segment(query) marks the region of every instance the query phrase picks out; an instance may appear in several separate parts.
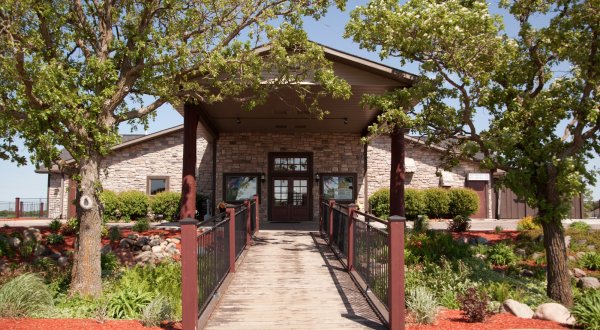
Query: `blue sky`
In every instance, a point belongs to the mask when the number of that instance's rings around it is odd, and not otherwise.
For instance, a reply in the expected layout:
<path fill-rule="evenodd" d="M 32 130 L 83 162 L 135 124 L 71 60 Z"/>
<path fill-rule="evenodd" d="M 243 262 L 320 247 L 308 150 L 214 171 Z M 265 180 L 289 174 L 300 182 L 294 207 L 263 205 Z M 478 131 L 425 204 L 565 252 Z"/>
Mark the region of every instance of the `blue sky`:
<path fill-rule="evenodd" d="M 368 1 L 348 1 L 347 10 L 343 12 L 332 10 L 323 18 L 319 21 L 307 20 L 305 26 L 310 39 L 333 48 L 399 68 L 412 73 L 418 73 L 418 67 L 410 64 L 400 68 L 398 59 L 391 58 L 384 60 L 380 60 L 378 55 L 361 49 L 349 39 L 343 39 L 344 26 L 348 20 L 349 12 L 358 5 L 364 4 Z M 13 201 L 15 197 L 28 198 L 46 197 L 47 175 L 38 174 L 34 173 L 35 168 L 31 165 L 19 167 L 14 163 L 0 160 L 0 201 Z M 163 129 L 182 124 L 184 119 L 170 106 L 166 105 L 158 110 L 155 121 L 151 123 L 148 133 L 156 132 Z M 600 157 L 596 156 L 590 163 L 590 167 L 600 168 Z M 597 183 L 593 190 L 595 199 L 600 199 L 600 183 Z M 510 21 L 505 21 L 509 34 L 513 34 L 515 25 Z M 479 117 L 477 123 L 478 127 L 486 127 L 487 123 L 485 117 Z M 120 128 L 122 133 L 130 133 L 130 128 L 124 125 Z M 495 9 L 494 12 L 505 15 L 504 11 Z M 144 133 L 139 131 L 135 133 Z"/>

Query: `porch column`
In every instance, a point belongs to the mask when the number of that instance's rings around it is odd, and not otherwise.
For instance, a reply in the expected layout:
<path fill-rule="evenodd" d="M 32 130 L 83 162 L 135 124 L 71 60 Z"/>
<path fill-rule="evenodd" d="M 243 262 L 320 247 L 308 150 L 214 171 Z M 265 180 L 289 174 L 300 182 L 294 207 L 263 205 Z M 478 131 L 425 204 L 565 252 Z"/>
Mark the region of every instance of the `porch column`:
<path fill-rule="evenodd" d="M 395 330 L 405 329 L 405 296 L 404 251 L 404 235 L 405 217 L 404 195 L 405 173 L 405 159 L 404 130 L 397 127 L 391 135 L 391 161 L 390 184 L 390 217 L 388 225 L 389 241 L 389 322 L 390 329 Z"/>
<path fill-rule="evenodd" d="M 180 215 L 180 219 L 191 218 L 195 218 L 196 204 L 196 176 L 197 133 L 197 129 L 199 114 L 197 107 L 186 103 L 184 106 L 184 127 L 183 150 L 183 159 L 182 174 L 183 178 L 182 187 L 182 194 Z"/>

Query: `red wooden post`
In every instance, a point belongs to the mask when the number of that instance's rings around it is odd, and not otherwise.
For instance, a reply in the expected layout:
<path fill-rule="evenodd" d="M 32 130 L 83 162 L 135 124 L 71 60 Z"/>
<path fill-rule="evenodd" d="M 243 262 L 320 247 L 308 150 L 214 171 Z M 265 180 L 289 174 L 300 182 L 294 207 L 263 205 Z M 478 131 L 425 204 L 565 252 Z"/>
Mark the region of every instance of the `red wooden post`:
<path fill-rule="evenodd" d="M 251 204 L 249 200 L 244 200 L 244 204 L 246 208 L 246 222 L 245 220 L 246 226 L 246 247 L 249 247 L 252 241 L 251 228 Z"/>
<path fill-rule="evenodd" d="M 235 273 L 235 253 L 236 249 L 235 234 L 235 208 L 229 207 L 225 210 L 230 219 L 229 224 L 229 247 L 230 245 L 229 258 L 230 268 L 229 272 Z"/>
<path fill-rule="evenodd" d="M 330 199 L 329 202 L 329 223 L 328 234 L 329 244 L 331 244 L 333 239 L 333 209 L 335 205 L 336 204 L 334 199 Z"/>
<path fill-rule="evenodd" d="M 197 129 L 199 114 L 197 110 L 192 105 L 184 104 L 184 119 L 183 154 L 183 164 L 182 173 L 183 177 L 182 188 L 182 197 L 181 202 L 180 219 L 191 218 L 195 218 L 196 208 L 196 173 Z"/>
<path fill-rule="evenodd" d="M 348 250 L 347 261 L 348 271 L 353 271 L 354 246 L 354 217 L 357 206 L 356 204 L 350 204 L 348 208 Z"/>
<path fill-rule="evenodd" d="M 404 231 L 406 218 L 394 215 L 388 219 L 389 247 L 389 326 L 390 330 L 401 330 L 405 329 L 405 285 L 404 262 Z"/>
<path fill-rule="evenodd" d="M 255 203 L 255 233 L 258 233 L 259 231 L 259 222 L 260 224 L 259 217 L 259 199 L 258 195 L 254 195 Z"/>
<path fill-rule="evenodd" d="M 40 218 L 43 218 L 44 216 L 44 203 L 42 202 L 40 202 Z"/>
<path fill-rule="evenodd" d="M 20 216 L 20 206 L 21 208 L 20 198 L 16 197 L 18 198 L 15 198 L 15 218 L 19 218 Z"/>
<path fill-rule="evenodd" d="M 182 284 L 182 303 L 183 329 L 196 329 L 198 316 L 198 279 L 197 236 L 196 232 L 197 224 L 197 220 L 190 218 L 180 220 L 181 234 Z"/>

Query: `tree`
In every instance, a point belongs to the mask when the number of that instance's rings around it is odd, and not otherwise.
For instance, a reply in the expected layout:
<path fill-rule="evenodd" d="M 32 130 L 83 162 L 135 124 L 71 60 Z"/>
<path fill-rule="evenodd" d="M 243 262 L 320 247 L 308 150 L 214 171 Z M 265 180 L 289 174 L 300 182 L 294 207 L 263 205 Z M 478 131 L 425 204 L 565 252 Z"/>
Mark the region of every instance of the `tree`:
<path fill-rule="evenodd" d="M 414 88 L 394 92 L 381 97 L 368 97 L 364 102 L 384 109 L 378 121 L 370 130 L 374 133 L 384 133 L 399 127 L 415 129 L 426 135 L 429 143 L 451 142 L 443 161 L 452 166 L 460 156 L 473 158 L 478 153 L 484 158 L 483 164 L 492 170 L 504 170 L 503 183 L 538 210 L 544 232 L 544 244 L 547 254 L 547 295 L 570 307 L 573 302 L 561 220 L 566 216 L 573 196 L 582 192 L 586 183 L 594 184 L 595 172 L 586 170 L 585 165 L 589 159 L 600 152 L 599 80 L 600 60 L 600 10 L 598 2 L 585 0 L 537 1 L 502 1 L 500 7 L 508 11 L 515 20 L 513 27 L 518 27 L 518 34 L 511 36 L 504 30 L 502 16 L 491 15 L 487 2 L 480 0 L 409 0 L 404 4 L 389 0 L 373 0 L 368 5 L 354 9 L 345 32 L 367 50 L 378 50 L 382 58 L 399 57 L 402 64 L 409 61 L 419 64 L 422 77 Z M 478 130 L 474 123 L 475 115 L 488 116 L 490 127 Z"/>
<path fill-rule="evenodd" d="M 100 253 L 101 218 L 98 195 L 101 190 L 99 171 L 101 160 L 120 139 L 117 128 L 120 123 L 128 121 L 145 125 L 156 109 L 165 103 L 194 102 L 217 102 L 228 97 L 235 97 L 249 109 L 264 101 L 269 91 L 285 84 L 294 86 L 310 110 L 319 112 L 318 99 L 325 94 L 347 98 L 350 89 L 347 84 L 334 76 L 331 64 L 326 61 L 320 47 L 308 42 L 302 29 L 302 16 L 321 17 L 333 1 L 327 0 L 223 0 L 219 1 L 205 0 L 85 0 L 59 1 L 1 0 L 0 9 L 0 157 L 23 161 L 12 144 L 13 135 L 23 138 L 34 163 L 50 165 L 58 159 L 60 145 L 74 157 L 73 167 L 69 169 L 78 183 L 77 210 L 80 227 L 72 272 L 71 293 L 95 296 L 101 294 Z M 295 83 L 311 77 L 320 84 L 321 89 L 311 89 Z M 254 50 L 263 43 L 270 43 L 269 52 L 259 53 Z M 91 208 L 79 206 L 83 195 L 91 204 Z M 142 96 L 153 96 L 152 103 L 143 104 Z M 344 7 L 344 1 L 336 0 L 338 7 Z"/>

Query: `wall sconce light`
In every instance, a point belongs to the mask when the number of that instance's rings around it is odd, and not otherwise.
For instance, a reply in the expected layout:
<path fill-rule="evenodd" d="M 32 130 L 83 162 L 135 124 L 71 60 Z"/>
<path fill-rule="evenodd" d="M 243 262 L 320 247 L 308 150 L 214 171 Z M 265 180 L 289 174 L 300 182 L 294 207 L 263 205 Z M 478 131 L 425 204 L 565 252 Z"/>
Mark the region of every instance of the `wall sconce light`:
<path fill-rule="evenodd" d="M 315 178 L 315 182 L 319 182 L 320 181 L 320 177 L 319 173 L 316 173 Z"/>
<path fill-rule="evenodd" d="M 265 182 L 265 173 L 261 173 L 260 176 L 260 178 L 261 182 Z"/>
<path fill-rule="evenodd" d="M 236 119 L 236 124 L 241 124 L 241 120 L 238 116 Z"/>
<path fill-rule="evenodd" d="M 348 117 L 345 117 L 344 120 L 344 124 L 347 125 L 348 123 Z"/>

